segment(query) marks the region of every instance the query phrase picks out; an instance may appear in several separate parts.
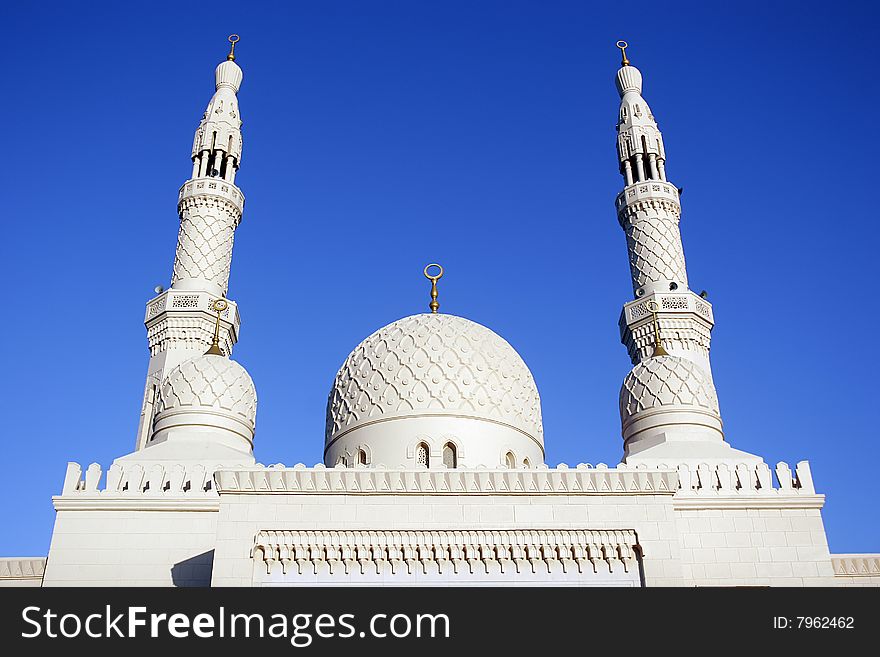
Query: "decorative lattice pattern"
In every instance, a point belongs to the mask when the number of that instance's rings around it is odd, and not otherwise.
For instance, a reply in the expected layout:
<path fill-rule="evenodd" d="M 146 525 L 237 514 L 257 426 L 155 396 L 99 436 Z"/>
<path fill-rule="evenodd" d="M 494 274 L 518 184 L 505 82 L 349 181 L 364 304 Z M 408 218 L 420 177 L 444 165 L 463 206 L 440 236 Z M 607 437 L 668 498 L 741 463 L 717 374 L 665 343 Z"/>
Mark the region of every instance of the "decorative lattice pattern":
<path fill-rule="evenodd" d="M 661 308 L 667 310 L 688 310 L 688 299 L 684 297 L 663 297 L 661 300 Z"/>
<path fill-rule="evenodd" d="M 687 276 L 681 238 L 677 218 L 649 208 L 638 209 L 624 224 L 626 235 L 634 290 L 649 282 L 666 281 L 674 281 L 686 288 Z"/>
<path fill-rule="evenodd" d="M 429 463 L 429 453 L 427 447 L 423 444 L 419 444 L 416 449 L 416 464 L 420 466 L 428 467 Z"/>
<path fill-rule="evenodd" d="M 507 342 L 487 328 L 464 318 L 443 314 L 420 314 L 399 320 L 379 330 L 357 346 L 339 370 L 328 400 L 326 438 L 329 443 L 339 432 L 378 417 L 401 416 L 428 411 L 452 411 L 471 417 L 493 419 L 521 429 L 542 442 L 542 429 L 540 399 L 533 377 L 521 358 Z"/>
<path fill-rule="evenodd" d="M 172 300 L 172 308 L 197 308 L 199 303 L 199 297 L 196 293 L 191 295 L 175 295 Z"/>
<path fill-rule="evenodd" d="M 174 266 L 172 283 L 188 278 L 205 280 L 220 286 L 225 294 L 227 289 L 230 271 L 235 227 L 239 219 L 237 208 L 221 200 L 208 197 L 196 197 L 187 199 L 181 204 L 180 211 L 181 220 Z"/>
<path fill-rule="evenodd" d="M 257 398 L 254 384 L 246 370 L 236 362 L 222 356 L 204 355 L 187 360 L 173 369 L 161 384 L 159 413 L 167 410 L 183 408 L 221 410 L 240 417 L 253 425 L 256 417 Z"/>
<path fill-rule="evenodd" d="M 622 421 L 643 410 L 672 405 L 685 406 L 695 406 L 720 415 L 716 391 L 710 377 L 696 364 L 688 360 L 673 356 L 660 356 L 646 359 L 634 367 L 624 380 L 620 393 L 620 410 Z"/>

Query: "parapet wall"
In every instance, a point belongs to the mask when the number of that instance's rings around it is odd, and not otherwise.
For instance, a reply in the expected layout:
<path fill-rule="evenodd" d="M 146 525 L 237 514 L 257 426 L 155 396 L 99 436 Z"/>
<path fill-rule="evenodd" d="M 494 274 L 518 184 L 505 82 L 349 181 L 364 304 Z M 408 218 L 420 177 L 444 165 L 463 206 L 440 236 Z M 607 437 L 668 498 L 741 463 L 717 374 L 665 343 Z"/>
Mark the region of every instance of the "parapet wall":
<path fill-rule="evenodd" d="M 61 496 L 52 497 L 57 512 L 43 586 L 209 586 L 211 580 L 219 501 L 212 477 L 214 469 L 206 466 L 154 465 L 145 469 L 141 464 L 113 465 L 104 473 L 98 464 L 92 464 L 84 471 L 77 463 L 68 463 Z"/>
<path fill-rule="evenodd" d="M 550 555 L 527 565 L 536 583 L 553 584 L 559 547 L 570 536 L 625 536 L 633 554 L 644 555 L 644 583 L 651 585 L 842 585 L 874 582 L 875 556 L 842 554 L 833 571 L 820 512 L 825 496 L 816 493 L 808 462 L 796 466 L 752 464 L 665 468 L 605 464 L 507 469 L 388 468 L 382 465 L 349 467 L 261 465 L 221 469 L 204 466 L 117 464 L 105 471 L 96 463 L 84 470 L 77 464 L 69 463 L 61 495 L 53 498 L 58 514 L 45 580 L 49 584 L 209 584 L 249 585 L 290 583 L 295 570 L 298 582 L 336 582 L 374 570 L 378 578 L 369 583 L 419 583 L 399 578 L 433 572 L 432 583 L 468 583 L 468 571 L 496 583 L 508 577 L 505 555 L 523 538 L 542 532 L 530 555 Z M 390 546 L 376 547 L 378 535 L 406 537 L 419 555 L 420 568 L 396 569 Z M 584 548 L 594 574 L 606 571 L 616 579 L 620 570 L 605 549 Z M 330 564 L 337 552 L 364 550 L 368 544 L 377 562 L 356 567 Z M 464 571 L 452 562 L 455 549 L 474 555 Z M 320 550 L 307 541 L 308 536 L 331 537 Z M 502 536 L 501 546 L 471 540 L 477 534 L 483 541 Z M 571 545 L 571 555 L 590 542 L 578 540 Z M 432 537 L 432 545 L 418 546 L 425 535 Z"/>
<path fill-rule="evenodd" d="M 387 468 L 383 465 L 351 468 L 340 466 L 329 468 L 319 463 L 311 468 L 299 463 L 291 468 L 278 464 L 267 467 L 259 465 L 248 468 L 222 469 L 214 474 L 220 493 L 232 493 L 421 494 L 453 495 L 472 494 L 630 494 L 665 494 L 683 498 L 720 499 L 730 495 L 736 498 L 753 496 L 768 499 L 787 497 L 807 498 L 816 495 L 808 462 L 802 460 L 793 471 L 788 464 L 780 462 L 773 471 L 766 464 L 701 466 L 693 470 L 684 465 L 675 469 L 620 465 L 613 469 L 605 465 L 578 464 L 574 469 L 563 463 L 554 468 L 547 467 L 508 469 Z"/>
<path fill-rule="evenodd" d="M 683 464 L 676 469 L 620 465 L 612 469 L 604 464 L 578 464 L 574 469 L 565 464 L 532 468 L 500 469 L 392 468 L 383 466 L 327 467 L 320 463 L 310 468 L 300 463 L 292 467 L 281 465 L 229 468 L 156 464 L 146 469 L 140 464 L 125 465 L 115 464 L 108 469 L 102 486 L 103 471 L 99 464 L 93 462 L 84 472 L 78 463 L 68 463 L 61 496 L 54 498 L 56 503 L 88 498 L 145 498 L 217 499 L 218 492 L 300 493 L 423 494 L 454 495 L 470 494 L 667 494 L 683 500 L 690 498 L 715 499 L 729 497 L 808 497 L 816 494 L 808 461 L 801 461 L 793 471 L 787 463 L 779 462 L 772 471 L 767 464 L 701 465 L 693 469 Z"/>

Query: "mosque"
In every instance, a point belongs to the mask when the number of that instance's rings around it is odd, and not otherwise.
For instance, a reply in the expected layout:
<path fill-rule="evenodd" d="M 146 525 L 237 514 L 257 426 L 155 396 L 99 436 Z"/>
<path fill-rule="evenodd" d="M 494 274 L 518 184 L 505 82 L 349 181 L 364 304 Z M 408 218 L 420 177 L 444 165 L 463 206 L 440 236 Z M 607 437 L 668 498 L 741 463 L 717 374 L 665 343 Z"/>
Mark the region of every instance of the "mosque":
<path fill-rule="evenodd" d="M 432 263 L 424 271 L 431 284 L 430 311 L 394 321 L 361 341 L 343 362 L 328 394 L 323 465 L 259 465 L 253 457 L 258 393 L 247 369 L 231 358 L 241 324 L 237 303 L 227 295 L 235 231 L 243 216 L 244 194 L 234 182 L 242 160 L 241 116 L 237 96 L 244 74 L 236 62 L 234 34 L 229 55 L 215 70 L 216 89 L 197 128 L 191 151 L 192 174 L 178 192 L 179 231 L 170 287 L 146 302 L 145 322 L 150 356 L 134 450 L 108 466 L 68 464 L 59 495 L 52 498 L 57 515 L 47 558 L 0 558 L 0 585 L 9 586 L 699 586 L 880 586 L 880 554 L 830 554 L 821 513 L 825 496 L 817 492 L 808 462 L 768 464 L 759 456 L 735 449 L 725 438 L 710 362 L 713 304 L 690 289 L 679 227 L 680 192 L 667 176 L 664 140 L 642 92 L 642 74 L 627 58 L 625 41 L 616 81 L 620 104 L 617 128 L 617 164 L 624 183 L 613 204 L 628 247 L 633 297 L 624 303 L 618 325 L 633 368 L 623 377 L 619 400 L 623 447 L 620 465 L 546 465 L 540 395 L 531 372 L 514 347 L 487 327 L 440 311 L 437 286 L 444 269 Z"/>

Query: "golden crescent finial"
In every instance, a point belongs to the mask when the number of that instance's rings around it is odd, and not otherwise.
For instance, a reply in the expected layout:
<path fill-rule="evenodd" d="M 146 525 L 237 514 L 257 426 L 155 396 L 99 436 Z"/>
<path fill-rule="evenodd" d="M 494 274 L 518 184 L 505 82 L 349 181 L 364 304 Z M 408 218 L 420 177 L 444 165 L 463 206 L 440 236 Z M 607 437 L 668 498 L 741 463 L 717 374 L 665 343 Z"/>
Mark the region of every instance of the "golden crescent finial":
<path fill-rule="evenodd" d="M 239 34 L 232 34 L 228 36 L 228 40 L 231 44 L 230 51 L 227 57 L 227 61 L 235 61 L 234 49 L 236 44 L 240 39 Z"/>
<path fill-rule="evenodd" d="M 444 271 L 442 266 L 436 263 L 430 263 L 424 269 L 424 274 L 426 278 L 432 282 L 431 297 L 431 301 L 429 305 L 432 313 L 438 313 L 439 307 L 439 303 L 437 300 L 438 295 L 437 282 L 443 275 Z M 434 275 L 430 274 L 429 271 L 433 267 L 437 267 L 438 273 Z"/>
<path fill-rule="evenodd" d="M 626 48 L 628 47 L 628 43 L 623 40 L 617 40 L 616 46 L 621 50 L 622 60 L 622 66 L 629 66 L 630 62 L 626 55 Z"/>
<path fill-rule="evenodd" d="M 225 355 L 219 346 L 219 339 L 221 315 L 229 306 L 228 302 L 222 298 L 217 298 L 210 304 L 210 308 L 217 314 L 216 319 L 214 334 L 212 339 L 212 343 L 205 355 L 216 355 L 223 356 Z"/>
<path fill-rule="evenodd" d="M 654 300 L 650 300 L 646 302 L 645 306 L 648 311 L 652 313 L 652 317 L 654 337 L 654 347 L 652 357 L 663 356 L 668 356 L 669 354 L 664 347 L 662 343 L 657 315 L 657 311 L 660 309 L 660 305 Z"/>

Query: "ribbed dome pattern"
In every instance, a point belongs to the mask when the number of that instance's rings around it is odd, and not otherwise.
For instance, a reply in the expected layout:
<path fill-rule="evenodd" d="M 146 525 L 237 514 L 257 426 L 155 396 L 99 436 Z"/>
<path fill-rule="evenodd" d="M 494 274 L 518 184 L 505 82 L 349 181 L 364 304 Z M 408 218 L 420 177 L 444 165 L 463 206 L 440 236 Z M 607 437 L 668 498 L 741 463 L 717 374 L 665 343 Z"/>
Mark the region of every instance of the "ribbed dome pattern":
<path fill-rule="evenodd" d="M 631 91 L 641 94 L 642 88 L 642 74 L 636 67 L 627 65 L 620 68 L 617 73 L 616 80 L 617 90 L 622 97 L 626 92 Z"/>
<path fill-rule="evenodd" d="M 233 61 L 227 60 L 218 65 L 215 71 L 215 82 L 218 89 L 223 85 L 230 86 L 237 94 L 243 77 L 242 69 Z"/>

